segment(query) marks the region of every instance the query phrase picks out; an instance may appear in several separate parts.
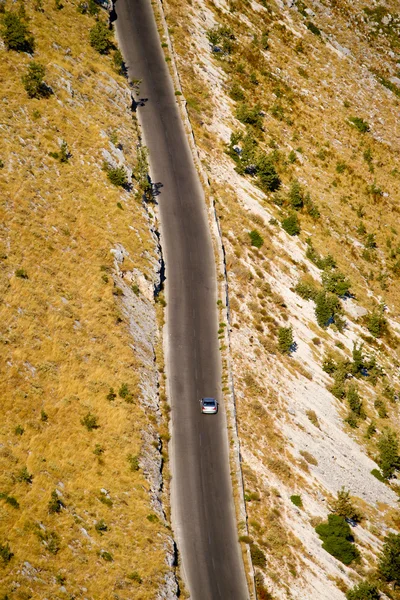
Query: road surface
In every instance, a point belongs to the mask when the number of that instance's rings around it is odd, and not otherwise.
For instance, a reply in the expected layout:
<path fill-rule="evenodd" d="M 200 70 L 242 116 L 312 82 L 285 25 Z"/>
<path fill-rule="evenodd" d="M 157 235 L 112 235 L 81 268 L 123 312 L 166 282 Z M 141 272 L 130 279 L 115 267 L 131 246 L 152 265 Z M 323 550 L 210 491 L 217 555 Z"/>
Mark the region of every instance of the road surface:
<path fill-rule="evenodd" d="M 184 576 L 192 600 L 245 600 L 249 597 L 239 544 L 232 493 L 226 420 L 221 394 L 221 364 L 217 335 L 218 323 L 216 271 L 204 197 L 181 120 L 172 83 L 155 23 L 150 0 L 117 0 L 115 4 L 117 33 L 130 78 L 141 80 L 137 111 L 149 155 L 152 182 L 162 184 L 157 200 L 159 204 L 162 246 L 166 265 L 167 335 L 167 380 L 171 403 L 172 433 L 171 451 L 173 524 Z M 221 403 L 217 416 L 200 414 L 199 399 L 204 396 L 217 397 Z"/>

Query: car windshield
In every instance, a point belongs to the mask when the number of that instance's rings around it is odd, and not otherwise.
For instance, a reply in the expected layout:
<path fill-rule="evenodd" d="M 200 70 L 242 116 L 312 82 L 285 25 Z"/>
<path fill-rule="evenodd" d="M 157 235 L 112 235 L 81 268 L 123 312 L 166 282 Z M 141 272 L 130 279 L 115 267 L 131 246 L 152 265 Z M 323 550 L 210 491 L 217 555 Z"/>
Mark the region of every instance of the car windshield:
<path fill-rule="evenodd" d="M 203 402 L 204 406 L 215 406 L 215 401 L 213 400 L 207 400 Z"/>

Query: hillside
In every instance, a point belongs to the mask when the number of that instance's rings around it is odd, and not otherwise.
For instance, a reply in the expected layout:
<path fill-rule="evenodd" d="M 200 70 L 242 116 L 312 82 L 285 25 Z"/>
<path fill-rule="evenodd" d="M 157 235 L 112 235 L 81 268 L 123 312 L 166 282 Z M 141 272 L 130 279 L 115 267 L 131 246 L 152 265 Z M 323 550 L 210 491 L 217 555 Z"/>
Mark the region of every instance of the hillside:
<path fill-rule="evenodd" d="M 0 597 L 22 600 L 29 598 L 124 598 L 147 599 L 175 597 L 174 550 L 162 503 L 162 439 L 167 437 L 158 390 L 162 356 L 159 328 L 162 324 L 162 303 L 154 300 L 160 284 L 160 259 L 154 214 L 142 200 L 146 170 L 146 156 L 139 139 L 135 115 L 131 111 L 132 100 L 120 56 L 108 26 L 108 13 L 93 2 L 43 0 L 11 2 L 0 3 L 1 38 L 0 53 L 1 106 L 0 169 L 1 208 L 0 251 L 1 370 L 0 387 L 2 414 L 0 425 Z"/>
<path fill-rule="evenodd" d="M 163 0 L 164 9 L 183 96 L 176 95 L 188 112 L 204 172 L 210 183 L 209 196 L 217 212 L 225 253 L 229 296 L 230 326 L 220 332 L 231 352 L 249 532 L 240 539 L 251 548 L 259 598 L 342 600 L 346 594 L 353 600 L 380 597 L 400 598 L 395 585 L 399 576 L 384 567 L 384 557 L 398 532 L 399 410 L 398 406 L 400 253 L 399 202 L 400 195 L 399 144 L 400 53 L 399 42 L 400 17 L 396 3 L 336 2 L 252 0 L 209 1 Z M 331 537 L 342 536 L 338 547 Z M 172 60 L 164 37 L 167 60 Z"/>

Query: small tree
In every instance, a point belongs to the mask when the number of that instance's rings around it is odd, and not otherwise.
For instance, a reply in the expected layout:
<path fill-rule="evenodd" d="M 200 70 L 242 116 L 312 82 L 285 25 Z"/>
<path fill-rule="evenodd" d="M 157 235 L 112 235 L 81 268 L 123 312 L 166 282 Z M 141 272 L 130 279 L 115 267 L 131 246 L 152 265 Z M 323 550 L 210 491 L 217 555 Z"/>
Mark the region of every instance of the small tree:
<path fill-rule="evenodd" d="M 88 431 L 99 428 L 98 421 L 97 417 L 89 411 L 81 420 L 81 424 L 85 426 L 86 427 Z"/>
<path fill-rule="evenodd" d="M 400 534 L 389 533 L 387 537 L 384 540 L 384 545 L 380 557 L 378 568 L 378 572 L 385 581 L 389 582 L 393 582 L 396 586 L 400 586 Z"/>
<path fill-rule="evenodd" d="M 299 221 L 297 215 L 294 213 L 282 220 L 282 227 L 288 234 L 292 236 L 299 235 L 300 231 L 300 226 Z"/>
<path fill-rule="evenodd" d="M 363 416 L 364 412 L 363 411 L 363 405 L 362 401 L 359 396 L 357 387 L 354 384 L 349 386 L 346 394 L 349 407 L 353 414 L 358 417 Z"/>
<path fill-rule="evenodd" d="M 357 510 L 354 506 L 351 500 L 349 491 L 342 487 L 337 493 L 337 498 L 331 503 L 330 508 L 331 512 L 336 515 L 344 518 L 348 518 L 358 522 L 361 520 L 361 517 Z"/>
<path fill-rule="evenodd" d="M 66 506 L 65 505 L 63 501 L 59 497 L 56 490 L 51 491 L 51 498 L 48 504 L 48 510 L 49 514 L 60 513 L 62 508 Z"/>
<path fill-rule="evenodd" d="M 381 596 L 378 589 L 375 584 L 373 584 L 366 582 L 362 582 L 355 586 L 351 589 L 347 591 L 346 596 L 346 600 L 379 600 Z"/>
<path fill-rule="evenodd" d="M 22 82 L 27 93 L 30 98 L 37 98 L 48 97 L 51 93 L 50 89 L 43 80 L 45 73 L 45 67 L 42 65 L 33 61 L 31 61 L 28 66 L 28 70 L 21 78 Z"/>
<path fill-rule="evenodd" d="M 395 471 L 400 465 L 399 448 L 398 439 L 396 433 L 388 428 L 386 428 L 382 433 L 377 445 L 380 454 L 379 463 L 383 477 L 386 479 L 390 479 L 393 475 Z"/>
<path fill-rule="evenodd" d="M 258 179 L 259 187 L 264 191 L 268 191 L 272 192 L 278 190 L 281 184 L 281 181 L 277 173 L 274 165 L 270 156 L 264 154 L 258 159 L 257 163 Z"/>
<path fill-rule="evenodd" d="M 292 327 L 280 327 L 278 331 L 278 343 L 279 351 L 283 354 L 290 354 L 293 349 L 294 341 L 293 336 L 293 332 Z"/>
<path fill-rule="evenodd" d="M 329 270 L 322 273 L 322 282 L 324 287 L 327 291 L 335 294 L 339 296 L 344 296 L 349 293 L 350 285 L 350 281 L 346 278 L 344 274 L 338 271 Z"/>
<path fill-rule="evenodd" d="M 315 301 L 316 303 L 315 309 L 315 313 L 317 320 L 317 322 L 320 327 L 326 328 L 333 319 L 334 315 L 332 308 L 332 305 L 329 301 L 326 292 L 322 291 L 316 295 Z"/>
<path fill-rule="evenodd" d="M 10 548 L 9 544 L 7 543 L 5 544 L 0 544 L 0 557 L 3 561 L 4 563 L 8 563 L 14 555 Z"/>
<path fill-rule="evenodd" d="M 18 52 L 27 52 L 32 53 L 34 49 L 34 37 L 29 31 L 26 25 L 16 13 L 12 12 L 5 12 L 2 21 L 1 35 L 6 46 L 7 50 L 14 50 Z"/>
<path fill-rule="evenodd" d="M 358 347 L 356 342 L 353 345 L 352 355 L 353 361 L 351 370 L 353 375 L 356 376 L 361 373 L 364 366 L 363 346 L 361 343 Z"/>
<path fill-rule="evenodd" d="M 120 187 L 126 187 L 128 184 L 128 177 L 125 169 L 123 165 L 117 167 L 113 167 L 107 164 L 106 163 L 104 167 L 107 174 L 109 181 L 114 185 Z"/>
<path fill-rule="evenodd" d="M 304 196 L 302 188 L 299 182 L 296 180 L 292 181 L 288 196 L 288 199 L 292 208 L 295 210 L 302 210 L 304 203 Z"/>
<path fill-rule="evenodd" d="M 104 22 L 98 21 L 90 31 L 90 43 L 93 48 L 101 54 L 106 54 L 110 51 L 113 46 L 111 38 L 112 33 Z"/>
<path fill-rule="evenodd" d="M 366 318 L 366 323 L 368 331 L 376 338 L 380 338 L 386 332 L 387 328 L 387 322 L 383 314 L 383 307 L 380 307 L 380 309 L 368 314 Z"/>

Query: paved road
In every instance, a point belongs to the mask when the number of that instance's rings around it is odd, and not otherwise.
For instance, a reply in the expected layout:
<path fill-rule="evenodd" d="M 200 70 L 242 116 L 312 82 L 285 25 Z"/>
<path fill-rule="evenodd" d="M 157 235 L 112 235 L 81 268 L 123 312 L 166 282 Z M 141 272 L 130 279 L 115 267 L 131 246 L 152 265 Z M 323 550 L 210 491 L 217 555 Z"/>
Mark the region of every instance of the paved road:
<path fill-rule="evenodd" d="M 248 594 L 237 535 L 230 477 L 225 411 L 221 402 L 218 416 L 205 416 L 200 413 L 199 397 L 214 396 L 221 399 L 220 386 L 221 369 L 217 335 L 218 320 L 215 264 L 204 199 L 177 106 L 174 91 L 154 21 L 150 0 L 116 0 L 117 32 L 130 77 L 142 80 L 138 99 L 147 99 L 137 108 L 145 142 L 149 150 L 152 181 L 163 184 L 158 200 L 160 209 L 162 243 L 166 264 L 167 288 L 167 375 L 172 408 L 172 492 L 173 524 L 183 565 L 183 572 L 192 600 L 247 600 Z"/>

